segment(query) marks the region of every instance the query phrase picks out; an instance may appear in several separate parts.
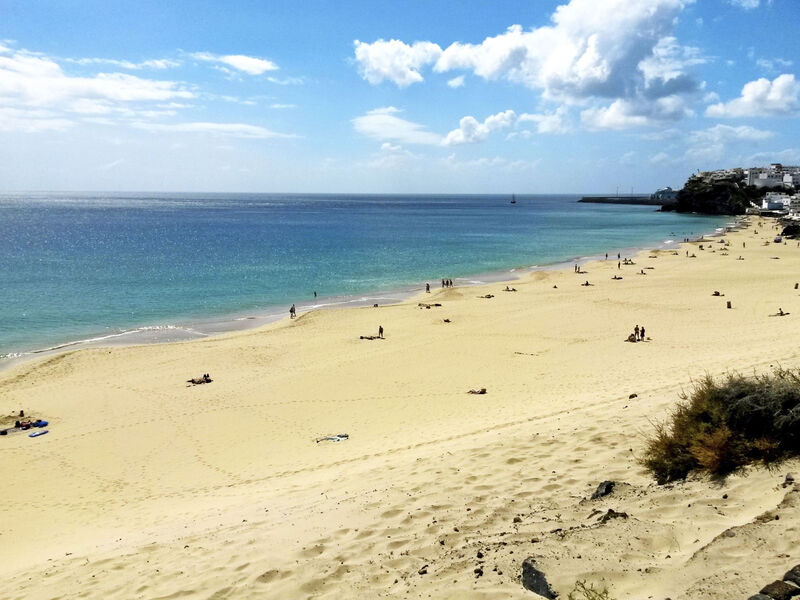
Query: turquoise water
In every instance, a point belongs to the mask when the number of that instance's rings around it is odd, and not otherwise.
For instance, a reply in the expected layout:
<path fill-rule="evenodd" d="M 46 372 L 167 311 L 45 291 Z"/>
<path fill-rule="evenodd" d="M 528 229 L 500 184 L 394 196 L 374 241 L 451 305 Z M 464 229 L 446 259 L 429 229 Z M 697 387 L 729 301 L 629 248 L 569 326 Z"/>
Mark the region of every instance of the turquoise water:
<path fill-rule="evenodd" d="M 447 277 L 456 279 L 478 274 L 561 262 L 580 257 L 649 246 L 704 234 L 724 225 L 727 219 L 660 213 L 649 207 L 577 203 L 577 196 L 517 196 L 517 204 L 511 205 L 507 196 L 304 195 L 243 194 L 121 194 L 40 193 L 0 195 L 0 240 L 3 250 L 0 295 L 0 355 L 14 355 L 82 339 L 111 336 L 131 342 L 189 338 L 232 328 L 235 322 L 284 314 L 293 301 L 300 307 L 358 300 L 391 299 L 398 292 Z"/>

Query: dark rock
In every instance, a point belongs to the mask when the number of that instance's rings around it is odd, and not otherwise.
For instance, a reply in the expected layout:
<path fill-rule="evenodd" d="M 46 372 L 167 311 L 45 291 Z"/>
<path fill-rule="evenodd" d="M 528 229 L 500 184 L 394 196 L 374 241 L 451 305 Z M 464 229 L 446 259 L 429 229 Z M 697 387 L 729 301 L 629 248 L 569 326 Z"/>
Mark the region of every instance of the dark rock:
<path fill-rule="evenodd" d="M 793 485 L 795 481 L 794 476 L 790 473 L 789 472 L 786 476 L 784 481 L 782 485 L 785 488 Z"/>
<path fill-rule="evenodd" d="M 483 569 L 482 567 L 478 567 L 474 569 L 474 571 L 476 578 L 483 576 Z"/>
<path fill-rule="evenodd" d="M 750 600 L 772 600 L 770 597 L 760 593 L 754 595 L 747 599 Z"/>
<path fill-rule="evenodd" d="M 513 523 L 521 523 L 522 521 L 521 517 L 517 516 L 516 515 L 513 519 Z"/>
<path fill-rule="evenodd" d="M 694 212 L 704 214 L 729 215 L 744 214 L 750 203 L 747 190 L 740 187 L 738 178 L 732 178 L 728 180 L 709 180 L 701 176 L 692 176 L 678 193 L 675 205 L 676 212 Z"/>
<path fill-rule="evenodd" d="M 476 555 L 478 559 L 480 559 L 484 557 L 484 556 L 483 552 L 479 550 Z"/>
<path fill-rule="evenodd" d="M 550 600 L 555 600 L 558 596 L 552 589 L 547 581 L 544 573 L 538 568 L 534 557 L 527 557 L 522 564 L 522 584 L 524 588 Z"/>
<path fill-rule="evenodd" d="M 786 581 L 791 582 L 800 586 L 800 563 L 791 569 L 783 576 L 783 580 Z"/>
<path fill-rule="evenodd" d="M 800 588 L 782 581 L 777 581 L 777 580 L 760 589 L 760 593 L 768 596 L 774 600 L 789 600 L 795 596 L 800 595 Z"/>
<path fill-rule="evenodd" d="M 425 564 L 427 565 L 425 565 L 419 569 L 418 573 L 419 575 L 423 575 L 427 574 L 428 571 L 427 570 L 429 565 Z"/>
<path fill-rule="evenodd" d="M 603 497 L 610 494 L 613 490 L 616 484 L 617 483 L 613 481 L 607 480 L 600 483 L 597 488 L 595 492 L 592 494 L 591 499 L 595 499 Z"/>
<path fill-rule="evenodd" d="M 638 397 L 639 396 L 635 393 L 633 393 L 629 395 L 629 399 L 633 399 Z"/>
<path fill-rule="evenodd" d="M 623 512 L 618 512 L 610 508 L 599 520 L 602 524 L 612 519 L 619 518 L 627 519 L 628 517 L 627 513 Z"/>

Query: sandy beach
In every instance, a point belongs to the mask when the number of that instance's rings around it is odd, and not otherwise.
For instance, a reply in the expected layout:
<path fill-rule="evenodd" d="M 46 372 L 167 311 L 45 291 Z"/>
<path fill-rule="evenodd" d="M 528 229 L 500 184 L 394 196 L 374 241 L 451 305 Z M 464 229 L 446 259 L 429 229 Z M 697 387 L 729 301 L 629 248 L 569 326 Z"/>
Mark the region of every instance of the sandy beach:
<path fill-rule="evenodd" d="M 0 437 L 0 476 L 4 482 L 0 516 L 0 598 L 535 598 L 519 582 L 522 560 L 533 555 L 555 590 L 565 597 L 578 579 L 609 588 L 614 599 L 721 599 L 747 597 L 800 561 L 800 487 L 781 487 L 787 472 L 800 473 L 798 460 L 774 470 L 753 469 L 716 483 L 702 476 L 662 487 L 637 463 L 647 436 L 697 377 L 734 370 L 748 374 L 776 366 L 799 367 L 800 249 L 796 241 L 774 244 L 775 222 L 751 218 L 749 228 L 671 249 L 641 253 L 619 268 L 616 257 L 582 264 L 583 275 L 568 269 L 535 272 L 509 284 L 518 291 L 505 292 L 505 283 L 432 290 L 396 305 L 314 311 L 258 329 L 185 343 L 81 350 L 26 363 L 0 373 L 0 415 L 25 414 L 49 420 L 48 434 L 31 440 L 24 431 Z M 603 479 L 618 482 L 612 494 L 593 501 L 589 498 Z M 623 342 L 636 325 L 645 325 L 648 341 Z M 191 387 L 185 380 L 209 372 L 214 382 Z M 599 520 L 610 508 L 628 517 Z M 345 441 L 316 440 L 345 432 Z M 467 394 L 470 388 L 487 388 L 486 395 Z M 359 339 L 376 335 L 381 325 L 386 339 Z"/>

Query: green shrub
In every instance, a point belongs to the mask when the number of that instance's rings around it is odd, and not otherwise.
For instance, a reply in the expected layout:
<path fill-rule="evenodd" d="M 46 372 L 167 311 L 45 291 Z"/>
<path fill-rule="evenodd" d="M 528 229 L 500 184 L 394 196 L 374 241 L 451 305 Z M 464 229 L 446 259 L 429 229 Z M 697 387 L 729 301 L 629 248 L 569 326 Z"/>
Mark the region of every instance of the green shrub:
<path fill-rule="evenodd" d="M 773 373 L 746 378 L 738 374 L 730 374 L 718 382 L 707 376 L 696 383 L 690 394 L 683 394 L 668 423 L 656 424 L 653 436 L 648 439 L 641 463 L 651 471 L 660 484 L 684 478 L 694 470 L 704 471 L 716 476 L 723 476 L 752 463 L 771 464 L 790 457 L 800 455 L 800 375 L 798 371 L 778 368 Z"/>

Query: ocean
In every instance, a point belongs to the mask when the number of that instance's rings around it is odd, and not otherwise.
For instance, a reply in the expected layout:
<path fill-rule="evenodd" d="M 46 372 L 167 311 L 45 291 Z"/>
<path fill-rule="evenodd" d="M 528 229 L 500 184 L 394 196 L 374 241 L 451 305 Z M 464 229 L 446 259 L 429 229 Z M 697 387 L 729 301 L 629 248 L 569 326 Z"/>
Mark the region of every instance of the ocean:
<path fill-rule="evenodd" d="M 578 195 L 517 195 L 513 206 L 508 195 L 423 195 L 55 193 L 0 193 L 0 239 L 3 254 L 0 269 L 0 362 L 51 348 L 92 343 L 136 343 L 183 340 L 264 323 L 288 315 L 288 307 L 295 302 L 300 312 L 313 307 L 395 302 L 428 283 L 439 288 L 441 278 L 453 278 L 457 284 L 510 278 L 513 272 L 607 253 L 612 256 L 712 232 L 730 219 L 656 212 L 655 207 L 577 203 Z"/>

